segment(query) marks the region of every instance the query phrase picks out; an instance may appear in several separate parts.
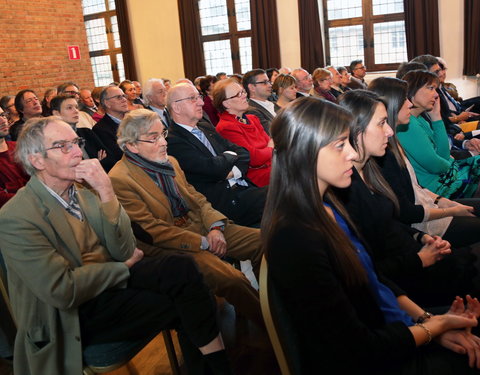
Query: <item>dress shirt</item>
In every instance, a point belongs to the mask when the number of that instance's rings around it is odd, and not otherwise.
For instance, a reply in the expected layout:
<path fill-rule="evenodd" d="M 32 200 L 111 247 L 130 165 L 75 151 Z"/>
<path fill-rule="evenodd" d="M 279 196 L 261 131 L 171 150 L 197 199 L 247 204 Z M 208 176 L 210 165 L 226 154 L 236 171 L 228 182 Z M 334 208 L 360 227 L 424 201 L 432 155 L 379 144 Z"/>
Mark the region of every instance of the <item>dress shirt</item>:
<path fill-rule="evenodd" d="M 272 114 L 272 116 L 276 117 L 275 107 L 274 103 L 270 101 L 267 100 L 263 101 L 251 98 L 249 99 L 257 103 L 263 107 Z"/>

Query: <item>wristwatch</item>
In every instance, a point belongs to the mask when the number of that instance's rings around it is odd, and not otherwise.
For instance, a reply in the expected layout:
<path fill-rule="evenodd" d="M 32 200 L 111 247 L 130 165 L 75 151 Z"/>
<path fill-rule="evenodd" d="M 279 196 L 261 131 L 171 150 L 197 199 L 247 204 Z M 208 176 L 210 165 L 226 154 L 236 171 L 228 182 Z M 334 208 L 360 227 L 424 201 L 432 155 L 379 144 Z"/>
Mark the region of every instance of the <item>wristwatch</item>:
<path fill-rule="evenodd" d="M 430 313 L 426 311 L 424 311 L 424 313 L 420 316 L 417 318 L 416 323 L 423 323 L 429 319 L 432 318 L 433 315 Z"/>

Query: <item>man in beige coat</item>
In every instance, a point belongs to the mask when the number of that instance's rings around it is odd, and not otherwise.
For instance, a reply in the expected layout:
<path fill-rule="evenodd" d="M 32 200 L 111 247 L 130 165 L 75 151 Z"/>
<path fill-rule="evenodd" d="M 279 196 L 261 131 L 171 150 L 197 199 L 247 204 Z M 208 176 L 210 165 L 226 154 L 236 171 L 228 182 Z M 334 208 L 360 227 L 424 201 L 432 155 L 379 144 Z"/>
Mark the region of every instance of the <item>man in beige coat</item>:
<path fill-rule="evenodd" d="M 188 183 L 184 174 L 175 158 L 167 155 L 166 130 L 157 114 L 147 110 L 140 109 L 128 113 L 120 125 L 118 135 L 118 142 L 125 154 L 109 173 L 116 195 L 131 219 L 136 237 L 144 243 L 138 246 L 151 255 L 169 253 L 188 253 L 194 258 L 208 285 L 216 295 L 224 297 L 233 304 L 238 312 L 262 325 L 258 294 L 243 274 L 221 259 L 227 256 L 240 260 L 251 259 L 254 272 L 258 275 L 261 252 L 259 230 L 233 224 L 221 213 L 213 209 L 209 202 Z"/>
<path fill-rule="evenodd" d="M 167 327 L 180 327 L 190 345 L 198 347 L 215 374 L 230 374 L 216 322 L 215 304 L 194 262 L 188 257 L 172 256 L 161 258 L 143 258 L 143 253 L 136 248 L 128 217 L 117 201 L 109 179 L 97 159 L 82 160 L 81 140 L 68 124 L 53 116 L 32 119 L 27 122 L 17 144 L 17 153 L 25 169 L 31 176 L 29 183 L 0 210 L 0 248 L 7 267 L 8 283 L 12 305 L 18 328 L 14 352 L 14 371 L 20 375 L 80 375 L 82 371 L 82 348 L 87 345 L 145 338 Z M 74 181 L 82 181 L 90 185 L 91 190 L 75 187 Z"/>

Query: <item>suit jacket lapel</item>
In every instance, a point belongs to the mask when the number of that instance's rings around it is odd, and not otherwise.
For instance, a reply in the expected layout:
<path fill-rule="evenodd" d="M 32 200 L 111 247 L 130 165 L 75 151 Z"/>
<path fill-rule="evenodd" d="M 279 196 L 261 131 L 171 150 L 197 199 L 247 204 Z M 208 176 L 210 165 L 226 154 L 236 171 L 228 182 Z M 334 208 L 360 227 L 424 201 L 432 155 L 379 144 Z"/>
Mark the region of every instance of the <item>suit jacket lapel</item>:
<path fill-rule="evenodd" d="M 197 148 L 203 153 L 209 156 L 213 156 L 212 154 L 204 144 L 196 137 L 188 131 L 182 127 L 175 123 L 173 123 L 172 126 L 172 130 L 180 137 L 186 140 Z M 218 152 L 217 151 L 214 144 L 212 144 L 216 152 Z"/>
<path fill-rule="evenodd" d="M 33 176 L 30 181 L 30 186 L 34 192 L 40 199 L 44 206 L 46 219 L 50 222 L 52 227 L 56 233 L 57 237 L 66 245 L 56 249 L 60 252 L 65 249 L 66 254 L 62 254 L 72 261 L 75 260 L 78 266 L 82 264 L 81 253 L 71 228 L 65 218 L 65 212 L 66 212 L 59 202 L 51 195 L 37 178 Z"/>
<path fill-rule="evenodd" d="M 128 161 L 124 155 L 123 159 L 122 159 L 129 170 L 133 179 L 146 191 L 157 201 L 164 205 L 172 217 L 173 218 L 171 207 L 167 197 L 166 196 L 147 173 L 137 166 Z"/>
<path fill-rule="evenodd" d="M 266 109 L 261 105 L 252 100 L 249 99 L 249 104 L 253 107 L 254 107 L 266 115 L 268 118 L 273 119 L 273 115 Z"/>

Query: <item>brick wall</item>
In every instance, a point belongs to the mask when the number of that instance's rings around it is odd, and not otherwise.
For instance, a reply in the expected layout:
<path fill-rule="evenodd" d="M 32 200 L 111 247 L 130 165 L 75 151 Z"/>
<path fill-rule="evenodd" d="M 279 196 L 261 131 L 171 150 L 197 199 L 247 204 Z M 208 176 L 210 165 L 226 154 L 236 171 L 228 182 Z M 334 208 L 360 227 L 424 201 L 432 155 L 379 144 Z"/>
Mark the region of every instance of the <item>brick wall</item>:
<path fill-rule="evenodd" d="M 41 100 L 46 88 L 57 87 L 60 83 L 71 80 L 75 82 L 81 87 L 93 87 L 94 85 L 83 18 L 81 0 L 38 0 L 29 2 L 17 0 L 0 0 L 0 32 L 2 36 L 0 44 L 0 96 L 7 95 L 14 95 L 20 90 L 26 88 L 33 88 Z M 69 60 L 67 45 L 79 45 L 81 60 Z"/>

